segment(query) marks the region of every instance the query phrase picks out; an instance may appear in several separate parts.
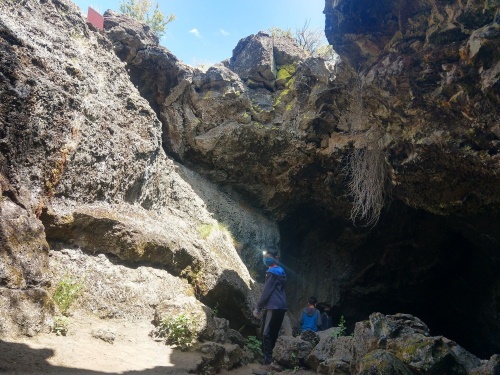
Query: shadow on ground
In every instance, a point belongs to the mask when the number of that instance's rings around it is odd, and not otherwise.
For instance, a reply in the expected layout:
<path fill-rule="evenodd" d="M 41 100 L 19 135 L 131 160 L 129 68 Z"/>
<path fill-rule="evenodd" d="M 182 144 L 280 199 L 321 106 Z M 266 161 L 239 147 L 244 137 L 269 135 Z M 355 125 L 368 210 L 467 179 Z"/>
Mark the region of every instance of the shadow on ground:
<path fill-rule="evenodd" d="M 53 365 L 48 360 L 55 355 L 55 350 L 46 348 L 40 349 L 32 348 L 25 344 L 11 342 L 0 340 L 0 374 L 14 374 L 18 375 L 25 374 L 42 375 L 49 374 L 88 375 L 106 374 L 135 375 L 151 375 L 155 374 L 176 375 L 187 374 L 186 368 L 176 368 L 175 364 L 171 367 L 163 366 L 158 366 L 148 369 L 137 371 L 136 370 L 120 372 L 105 372 L 75 368 Z M 172 356 L 171 361 L 175 363 L 175 356 Z M 80 354 L 75 353 L 76 356 Z"/>

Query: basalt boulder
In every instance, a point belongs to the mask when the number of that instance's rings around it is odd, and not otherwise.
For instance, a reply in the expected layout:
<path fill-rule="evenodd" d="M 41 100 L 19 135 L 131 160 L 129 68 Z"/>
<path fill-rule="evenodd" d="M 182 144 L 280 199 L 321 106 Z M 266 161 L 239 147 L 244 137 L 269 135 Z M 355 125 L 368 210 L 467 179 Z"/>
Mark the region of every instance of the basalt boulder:
<path fill-rule="evenodd" d="M 22 334 L 30 336 L 49 331 L 51 323 L 51 317 L 54 311 L 54 304 L 46 289 L 52 283 L 48 274 L 49 266 L 49 246 L 46 240 L 43 226 L 33 213 L 27 210 L 17 201 L 12 201 L 7 194 L 2 196 L 0 203 L 0 317 L 0 335 L 11 335 Z M 5 185 L 2 193 L 6 194 Z"/>
<path fill-rule="evenodd" d="M 427 327 L 421 320 L 408 314 L 385 315 L 378 313 L 373 313 L 368 321 L 357 322 L 355 331 L 352 336 L 342 336 L 332 335 L 332 331 L 320 332 L 321 341 L 314 347 L 308 346 L 298 337 L 281 337 L 278 341 L 273 356 L 281 364 L 289 368 L 303 363 L 303 353 L 310 351 L 304 363 L 319 373 L 326 374 L 422 374 L 471 374 L 490 373 L 496 366 L 496 357 L 492 357 L 489 361 L 482 361 L 478 358 L 451 340 L 441 336 L 431 336 Z"/>
<path fill-rule="evenodd" d="M 277 340 L 273 352 L 273 359 L 281 365 L 287 368 L 292 368 L 303 365 L 314 346 L 308 341 L 303 340 L 299 337 L 281 336 Z"/>
<path fill-rule="evenodd" d="M 358 375 L 407 375 L 411 375 L 412 373 L 397 356 L 389 352 L 382 350 L 376 350 L 363 357 L 360 362 Z"/>
<path fill-rule="evenodd" d="M 314 370 L 319 370 L 321 364 L 328 361 L 330 362 L 322 367 L 330 368 L 332 365 L 337 366 L 339 362 L 349 365 L 352 361 L 352 344 L 353 338 L 346 336 L 337 337 L 332 333 L 335 331 L 330 331 L 322 337 L 321 341 L 317 344 L 308 356 L 305 363 Z"/>
<path fill-rule="evenodd" d="M 199 374 L 214 374 L 219 373 L 221 369 L 229 370 L 238 366 L 241 366 L 248 358 L 244 350 L 237 345 L 225 344 L 221 344 L 214 342 L 205 342 L 196 349 L 201 355 L 201 359 L 197 365 L 195 372 Z"/>
<path fill-rule="evenodd" d="M 481 361 L 476 357 L 452 341 L 440 336 L 430 336 L 430 332 L 425 324 L 417 318 L 406 314 L 399 314 L 391 316 L 376 313 L 370 315 L 369 326 L 363 322 L 357 323 L 353 338 L 355 366 L 357 371 L 363 371 L 369 362 L 369 367 L 377 363 L 383 366 L 388 366 L 394 371 L 411 371 L 421 374 L 466 374 L 481 365 Z M 391 360 L 392 356 L 396 356 L 399 360 L 395 362 Z M 399 362 L 405 365 L 400 367 Z"/>

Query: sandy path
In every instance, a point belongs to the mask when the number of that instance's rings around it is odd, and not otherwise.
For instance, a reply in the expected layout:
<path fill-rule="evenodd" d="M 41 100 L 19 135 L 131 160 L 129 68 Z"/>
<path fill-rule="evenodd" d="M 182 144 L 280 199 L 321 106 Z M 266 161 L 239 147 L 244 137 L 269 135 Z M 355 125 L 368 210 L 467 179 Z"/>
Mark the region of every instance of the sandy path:
<path fill-rule="evenodd" d="M 42 334 L 34 338 L 5 338 L 0 341 L 0 374 L 76 374 L 80 375 L 103 374 L 168 374 L 173 375 L 187 374 L 194 369 L 201 360 L 197 353 L 184 352 L 154 341 L 147 334 L 154 328 L 149 322 L 143 321 L 137 322 L 110 320 L 104 321 L 94 318 L 87 318 L 79 321 L 73 320 L 67 336 L 57 336 L 53 334 Z M 116 333 L 114 343 L 108 343 L 92 336 L 92 332 L 99 329 Z M 254 364 L 248 366 L 222 373 L 236 375 L 251 374 L 251 369 L 258 365 Z"/>

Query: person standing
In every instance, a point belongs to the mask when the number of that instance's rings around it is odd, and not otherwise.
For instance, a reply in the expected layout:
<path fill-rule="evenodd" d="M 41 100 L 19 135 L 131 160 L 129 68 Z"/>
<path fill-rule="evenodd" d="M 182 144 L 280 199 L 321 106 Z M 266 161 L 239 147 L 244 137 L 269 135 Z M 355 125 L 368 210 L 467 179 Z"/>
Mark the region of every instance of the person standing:
<path fill-rule="evenodd" d="M 255 374 L 266 374 L 274 370 L 271 366 L 272 360 L 272 353 L 278 337 L 287 307 L 285 290 L 286 280 L 286 275 L 282 267 L 278 265 L 279 255 L 277 251 L 268 251 L 263 253 L 263 262 L 269 268 L 266 272 L 265 282 L 260 299 L 253 313 L 254 317 L 260 318 L 262 309 L 264 312 L 262 330 L 262 350 L 264 358 L 263 365 L 257 370 L 252 371 Z"/>

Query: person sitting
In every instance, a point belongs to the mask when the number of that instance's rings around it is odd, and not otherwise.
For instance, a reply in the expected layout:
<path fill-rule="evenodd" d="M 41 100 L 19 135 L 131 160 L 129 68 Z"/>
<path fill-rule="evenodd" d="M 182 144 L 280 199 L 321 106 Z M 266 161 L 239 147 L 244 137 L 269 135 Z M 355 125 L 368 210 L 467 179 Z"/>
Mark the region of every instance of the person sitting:
<path fill-rule="evenodd" d="M 308 297 L 308 306 L 303 309 L 299 322 L 301 325 L 301 330 L 303 331 L 310 330 L 314 332 L 317 332 L 322 323 L 322 322 L 319 310 L 315 307 L 318 300 L 314 297 Z"/>
<path fill-rule="evenodd" d="M 326 303 L 320 303 L 316 306 L 320 305 L 322 306 L 317 308 L 320 310 L 322 323 L 320 327 L 319 326 L 319 331 L 327 330 L 333 326 L 333 318 L 332 314 L 331 305 L 330 305 Z"/>

